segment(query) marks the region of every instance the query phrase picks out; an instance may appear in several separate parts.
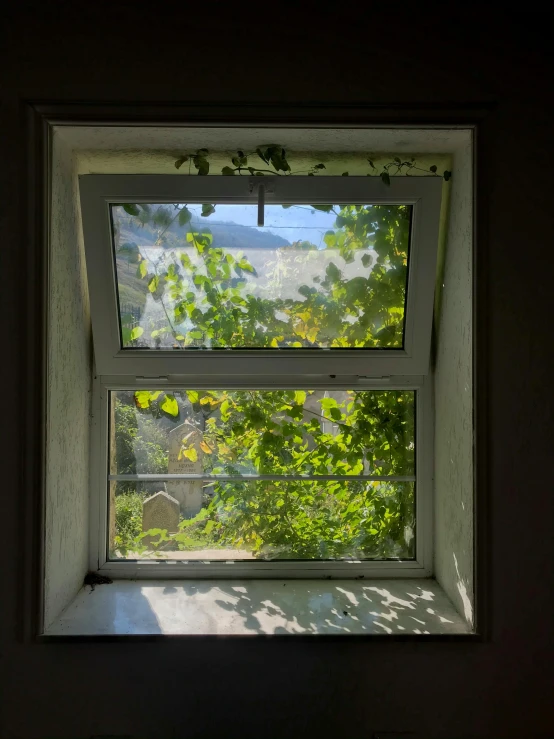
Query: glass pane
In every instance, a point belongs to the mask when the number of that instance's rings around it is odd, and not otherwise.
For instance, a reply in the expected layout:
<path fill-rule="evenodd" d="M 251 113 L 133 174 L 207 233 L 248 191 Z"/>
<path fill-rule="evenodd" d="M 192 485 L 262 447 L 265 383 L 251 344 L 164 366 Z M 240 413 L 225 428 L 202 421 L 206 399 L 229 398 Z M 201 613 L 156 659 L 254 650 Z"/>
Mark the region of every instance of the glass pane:
<path fill-rule="evenodd" d="M 216 390 L 143 390 L 111 392 L 110 475 L 192 475 L 191 479 L 157 480 L 111 480 L 115 509 L 115 539 L 109 543 L 112 557 L 175 557 L 178 552 L 196 552 L 199 558 L 371 558 L 412 557 L 414 514 L 415 392 L 395 390 Z M 241 475 L 265 475 L 273 479 L 241 479 Z M 394 478 L 390 480 L 367 480 L 368 475 Z M 157 535 L 142 532 L 158 529 Z"/>
<path fill-rule="evenodd" d="M 122 347 L 126 349 L 159 349 L 288 348 L 378 349 L 403 347 L 411 213 L 411 205 L 266 205 L 264 227 L 257 227 L 257 205 L 172 204 L 168 205 L 128 204 L 111 207 Z"/>
<path fill-rule="evenodd" d="M 116 537 L 111 547 L 111 558 L 193 560 L 248 560 L 289 559 L 312 560 L 337 559 L 414 559 L 414 483 L 357 481 L 315 481 L 273 481 L 219 482 L 202 488 L 203 506 L 197 515 L 191 518 L 181 518 L 174 531 L 158 526 L 141 539 L 143 508 L 156 505 L 155 494 L 126 491 L 116 496 Z M 161 517 L 159 505 L 157 515 Z"/>

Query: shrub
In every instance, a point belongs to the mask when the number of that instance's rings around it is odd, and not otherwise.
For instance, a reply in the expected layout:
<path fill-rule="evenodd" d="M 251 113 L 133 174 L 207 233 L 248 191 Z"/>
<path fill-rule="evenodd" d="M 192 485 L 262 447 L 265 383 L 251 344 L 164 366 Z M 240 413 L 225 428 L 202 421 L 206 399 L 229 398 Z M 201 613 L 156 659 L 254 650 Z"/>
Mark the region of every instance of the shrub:
<path fill-rule="evenodd" d="M 133 547 L 138 537 L 142 531 L 142 495 L 135 493 L 125 493 L 116 496 L 115 500 L 116 520 L 116 535 L 114 541 L 114 547 L 122 551 Z"/>

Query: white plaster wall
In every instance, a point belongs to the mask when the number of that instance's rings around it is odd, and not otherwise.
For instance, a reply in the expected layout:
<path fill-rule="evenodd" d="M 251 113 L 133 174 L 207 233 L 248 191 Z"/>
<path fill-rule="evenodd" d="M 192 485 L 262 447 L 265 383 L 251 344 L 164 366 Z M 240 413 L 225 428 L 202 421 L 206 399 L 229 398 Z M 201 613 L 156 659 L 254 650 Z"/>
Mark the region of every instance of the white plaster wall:
<path fill-rule="evenodd" d="M 324 162 L 328 168 L 319 174 L 341 174 L 346 171 L 353 175 L 376 174 L 369 166 L 366 158 L 370 157 L 378 169 L 398 154 L 403 158 L 416 157 L 418 166 L 425 168 L 435 164 L 440 172 L 451 167 L 451 153 L 461 147 L 467 139 L 468 132 L 462 129 L 391 129 L 329 128 L 313 129 L 293 128 L 193 127 L 57 126 L 54 131 L 75 152 L 79 174 L 116 174 L 124 172 L 128 174 L 165 174 L 188 175 L 189 162 L 177 170 L 174 165 L 175 160 L 184 153 L 193 152 L 202 147 L 209 149 L 210 174 L 220 174 L 222 166 L 229 165 L 238 148 L 250 153 L 258 146 L 277 142 L 286 147 L 292 170 L 301 171 L 319 162 Z M 412 171 L 411 176 L 425 176 L 426 172 Z M 192 166 L 191 173 L 195 175 L 196 171 Z M 260 161 L 254 156 L 254 164 Z"/>
<path fill-rule="evenodd" d="M 473 624 L 474 601 L 473 554 L 473 440 L 472 405 L 472 172 L 471 145 L 469 142 L 454 154 L 450 212 L 444 258 L 444 269 L 436 325 L 435 393 L 435 576 L 468 623 Z"/>
<path fill-rule="evenodd" d="M 449 154 L 463 146 L 467 139 L 467 130 L 451 128 L 400 129 L 396 128 L 274 128 L 198 126 L 167 127 L 115 126 L 58 126 L 55 131 L 63 136 L 63 140 L 75 150 L 118 151 L 134 150 L 155 156 L 170 152 L 175 155 L 202 147 L 208 148 L 212 152 L 241 149 L 248 152 L 263 144 L 279 143 L 292 152 L 310 152 L 315 156 L 319 152 L 335 153 L 340 152 L 389 152 L 406 155 L 424 152 L 435 154 Z"/>
<path fill-rule="evenodd" d="M 117 150 L 85 150 L 77 152 L 78 174 L 165 174 L 181 176 L 190 174 L 196 176 L 197 172 L 190 160 L 177 171 L 174 161 L 184 152 L 194 151 L 201 145 L 202 139 L 191 149 L 171 150 L 139 150 L 135 149 Z M 366 153 L 344 150 L 339 152 L 287 150 L 287 158 L 292 170 L 304 177 L 314 165 L 321 162 L 327 167 L 318 173 L 319 177 L 332 175 L 337 176 L 347 172 L 351 175 L 369 175 L 378 176 L 382 166 L 391 162 L 397 153 L 384 153 L 370 154 L 375 169 L 370 168 Z M 443 153 L 415 153 L 409 154 L 415 158 L 418 169 L 414 169 L 410 176 L 429 176 L 426 171 L 431 165 L 435 165 L 440 173 L 451 166 L 451 156 Z M 209 175 L 221 175 L 222 166 L 231 166 L 231 158 L 236 155 L 236 150 L 210 150 L 208 157 L 210 165 Z M 255 155 L 248 160 L 254 166 L 266 167 Z"/>
<path fill-rule="evenodd" d="M 89 306 L 83 247 L 79 226 L 77 182 L 72 153 L 55 134 L 53 144 L 53 162 L 49 280 L 49 314 L 47 404 L 46 494 L 45 505 L 45 627 L 49 624 L 78 592 L 87 569 L 88 549 L 89 434 L 91 374 L 91 340 Z"/>

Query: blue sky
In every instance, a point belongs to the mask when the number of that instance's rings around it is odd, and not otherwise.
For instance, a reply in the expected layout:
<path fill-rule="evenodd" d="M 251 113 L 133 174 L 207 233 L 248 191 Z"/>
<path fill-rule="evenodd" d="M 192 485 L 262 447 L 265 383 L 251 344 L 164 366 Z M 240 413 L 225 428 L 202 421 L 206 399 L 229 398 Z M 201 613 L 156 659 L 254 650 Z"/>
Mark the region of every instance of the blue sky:
<path fill-rule="evenodd" d="M 265 205 L 265 226 L 257 230 L 275 233 L 290 242 L 301 240 L 307 240 L 318 246 L 323 245 L 323 236 L 327 230 L 333 229 L 336 215 L 313 210 L 309 205 L 291 207 L 286 209 L 279 205 Z M 211 217 L 218 220 L 257 228 L 257 205 L 252 204 L 226 205 L 218 204 L 215 213 Z M 188 204 L 188 209 L 200 217 L 201 206 Z M 210 218 L 206 218 L 206 225 L 209 225 Z"/>

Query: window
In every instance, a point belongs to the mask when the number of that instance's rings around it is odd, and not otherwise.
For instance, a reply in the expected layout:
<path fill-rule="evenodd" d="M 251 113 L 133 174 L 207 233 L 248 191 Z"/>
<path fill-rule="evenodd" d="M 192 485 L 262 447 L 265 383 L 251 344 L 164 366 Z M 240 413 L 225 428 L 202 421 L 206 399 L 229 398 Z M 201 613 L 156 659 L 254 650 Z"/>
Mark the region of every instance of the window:
<path fill-rule="evenodd" d="M 80 183 L 96 362 L 92 547 L 97 566 L 120 575 L 182 573 L 188 575 L 309 576 L 315 573 L 357 577 L 369 572 L 408 575 L 429 574 L 432 447 L 431 380 L 428 376 L 440 200 L 439 178 L 393 178 L 389 188 L 376 178 L 124 176 L 86 175 Z"/>
<path fill-rule="evenodd" d="M 123 350 L 148 349 L 337 349 L 404 348 L 410 231 L 412 205 L 317 205 L 266 206 L 263 227 L 255 227 L 258 207 L 251 204 L 175 204 L 170 207 L 157 204 L 111 205 L 111 214 L 120 328 L 119 344 Z M 136 272 L 145 280 L 134 288 L 129 284 Z"/>

